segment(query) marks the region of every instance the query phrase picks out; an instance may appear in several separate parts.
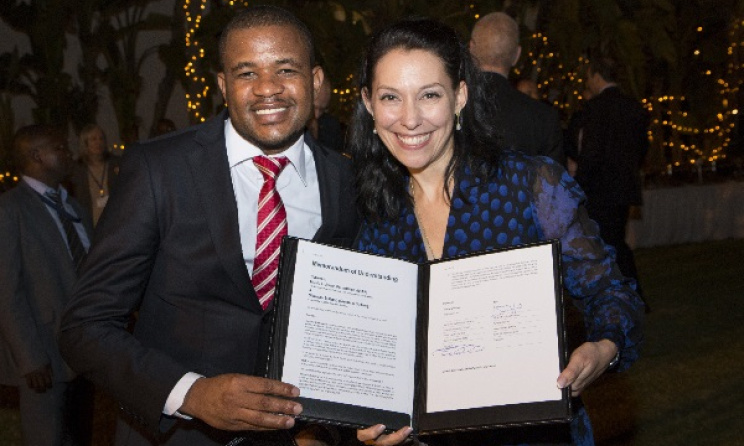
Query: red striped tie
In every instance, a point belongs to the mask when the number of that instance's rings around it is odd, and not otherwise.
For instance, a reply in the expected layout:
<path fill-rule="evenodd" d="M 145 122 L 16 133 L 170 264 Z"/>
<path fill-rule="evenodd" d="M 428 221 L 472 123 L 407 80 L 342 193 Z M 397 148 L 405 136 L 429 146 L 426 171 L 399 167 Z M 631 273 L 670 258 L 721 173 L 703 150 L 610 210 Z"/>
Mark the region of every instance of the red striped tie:
<path fill-rule="evenodd" d="M 276 178 L 289 161 L 286 157 L 276 157 L 258 156 L 253 158 L 254 163 L 262 174 L 264 178 L 264 182 L 259 194 L 257 221 L 256 251 L 252 279 L 252 283 L 263 309 L 267 308 L 273 297 L 276 281 L 280 247 L 283 236 L 287 235 L 287 218 L 285 209 L 276 188 Z"/>

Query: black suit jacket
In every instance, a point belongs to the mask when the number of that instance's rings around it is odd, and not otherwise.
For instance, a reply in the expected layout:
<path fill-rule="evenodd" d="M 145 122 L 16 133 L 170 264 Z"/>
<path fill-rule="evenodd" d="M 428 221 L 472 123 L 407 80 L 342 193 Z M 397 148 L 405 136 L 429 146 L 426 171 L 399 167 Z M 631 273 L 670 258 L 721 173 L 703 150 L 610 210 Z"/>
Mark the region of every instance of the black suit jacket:
<path fill-rule="evenodd" d="M 176 421 L 161 414 L 167 397 L 179 379 L 188 371 L 210 376 L 225 373 L 254 374 L 262 344 L 261 338 L 266 318 L 253 289 L 243 258 L 239 236 L 238 219 L 225 145 L 224 113 L 206 123 L 127 149 L 122 161 L 117 185 L 100 221 L 92 248 L 63 319 L 60 335 L 61 350 L 72 367 L 110 392 L 133 418 L 152 431 L 167 431 Z M 359 220 L 355 205 L 349 159 L 307 140 L 314 153 L 320 186 L 322 225 L 315 236 L 317 240 L 347 247 L 352 243 L 358 230 Z M 139 310 L 133 336 L 126 331 L 130 316 Z M 187 436 L 177 444 L 190 444 Z M 190 428 L 205 426 L 191 421 Z"/>
<path fill-rule="evenodd" d="M 577 179 L 590 201 L 599 202 L 609 205 L 640 205 L 642 201 L 642 187 L 640 175 L 640 168 L 649 147 L 648 134 L 649 115 L 639 102 L 622 93 L 618 87 L 609 87 L 587 102 L 582 120 L 583 131 L 582 148 L 578 158 Z"/>
<path fill-rule="evenodd" d="M 20 181 L 14 188 L 0 195 L 0 383 L 15 386 L 26 385 L 24 375 L 40 368 L 46 364 L 51 364 L 54 382 L 69 382 L 76 376 L 63 360 L 56 343 L 56 334 L 60 324 L 61 314 L 71 295 L 76 276 L 75 267 L 65 239 L 46 206 L 36 191 L 24 181 Z M 68 196 L 68 202 L 82 220 L 87 233 L 92 235 L 92 221 L 75 200 Z"/>
<path fill-rule="evenodd" d="M 504 147 L 518 150 L 529 155 L 542 155 L 552 158 L 561 164 L 565 166 L 565 156 L 563 146 L 563 133 L 558 112 L 546 104 L 531 98 L 513 87 L 505 77 L 497 73 L 489 72 L 483 72 L 486 82 L 487 91 L 494 94 L 497 108 L 497 118 L 503 129 Z"/>

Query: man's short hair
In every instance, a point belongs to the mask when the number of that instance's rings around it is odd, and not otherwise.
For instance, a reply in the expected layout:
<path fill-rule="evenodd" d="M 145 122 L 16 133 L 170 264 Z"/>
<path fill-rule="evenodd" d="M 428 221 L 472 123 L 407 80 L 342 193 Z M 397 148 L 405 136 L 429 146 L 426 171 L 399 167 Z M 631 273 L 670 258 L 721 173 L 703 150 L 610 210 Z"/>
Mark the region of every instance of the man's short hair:
<path fill-rule="evenodd" d="M 491 65 L 510 69 L 518 53 L 519 45 L 519 25 L 512 17 L 502 12 L 494 12 L 481 17 L 476 23 L 471 34 L 471 38 L 475 43 L 476 52 L 475 56 L 481 65 Z"/>
<path fill-rule="evenodd" d="M 219 43 L 219 56 L 220 70 L 224 70 L 224 57 L 227 47 L 227 40 L 231 32 L 238 30 L 266 26 L 288 26 L 293 28 L 299 33 L 308 53 L 310 66 L 315 66 L 315 49 L 312 34 L 306 25 L 290 11 L 275 6 L 267 5 L 259 5 L 250 7 L 242 11 L 232 18 L 226 26 L 220 36 Z"/>
<path fill-rule="evenodd" d="M 12 142 L 12 160 L 15 166 L 24 174 L 32 160 L 31 153 L 31 149 L 35 140 L 46 137 L 51 138 L 55 138 L 61 135 L 60 130 L 53 126 L 44 124 L 34 124 L 19 128 L 14 135 Z"/>
<path fill-rule="evenodd" d="M 612 58 L 606 57 L 596 57 L 590 59 L 588 68 L 590 72 L 598 74 L 607 82 L 616 83 L 618 80 L 618 65 Z"/>

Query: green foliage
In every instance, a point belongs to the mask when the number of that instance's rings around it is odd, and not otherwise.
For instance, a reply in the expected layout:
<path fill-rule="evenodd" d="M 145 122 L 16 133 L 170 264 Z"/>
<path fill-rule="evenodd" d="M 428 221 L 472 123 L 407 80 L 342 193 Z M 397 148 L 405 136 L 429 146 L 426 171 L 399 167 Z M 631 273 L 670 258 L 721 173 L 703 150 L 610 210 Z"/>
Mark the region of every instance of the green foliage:
<path fill-rule="evenodd" d="M 6 172 L 9 173 L 13 167 L 11 164 L 11 148 L 14 129 L 14 120 L 13 111 L 11 105 L 11 97 L 6 94 L 0 94 L 0 173 L 3 177 L 0 181 L 0 191 L 4 191 L 5 178 Z"/>
<path fill-rule="evenodd" d="M 138 44 L 141 31 L 168 30 L 170 25 L 170 18 L 159 14 L 145 12 L 147 6 L 152 0 L 114 1 L 109 9 L 101 11 L 102 17 L 101 25 L 96 34 L 102 43 L 100 51 L 107 64 L 100 73 L 101 80 L 110 91 L 119 128 L 121 139 L 126 143 L 133 142 L 139 137 L 138 130 L 142 119 L 137 115 L 136 110 L 142 87 L 141 67 L 148 57 L 157 53 L 158 46 L 149 46 L 143 51 L 139 51 Z"/>
<path fill-rule="evenodd" d="M 714 125 L 721 108 L 719 79 L 738 84 L 740 73 L 727 71 L 729 31 L 732 21 L 744 15 L 744 0 L 453 0 L 449 1 L 431 0 L 272 0 L 254 3 L 272 3 L 294 11 L 307 23 L 315 35 L 318 59 L 336 90 L 330 108 L 337 117 L 346 122 L 356 95 L 354 74 L 371 31 L 401 17 L 416 15 L 437 18 L 455 27 L 466 42 L 476 17 L 499 9 L 515 16 L 522 26 L 523 58 L 517 68 L 520 76 L 528 76 L 541 83 L 545 98 L 563 108 L 566 117 L 575 107 L 582 89 L 581 74 L 587 56 L 610 55 L 624 67 L 620 83 L 637 98 L 686 95 L 685 103 L 674 106 L 687 109 L 683 124 L 707 129 Z M 143 86 L 141 66 L 150 56 L 158 56 L 166 71 L 158 83 L 153 122 L 164 115 L 174 86 L 180 83 L 191 98 L 199 98 L 199 117 L 191 116 L 194 122 L 213 115 L 222 105 L 214 75 L 218 70 L 217 41 L 224 25 L 240 7 L 223 0 L 211 0 L 206 11 L 200 11 L 200 2 L 189 2 L 191 16 L 203 16 L 194 39 L 204 51 L 204 58 L 185 43 L 185 31 L 195 25 L 186 23 L 183 0 L 175 0 L 171 16 L 144 13 L 147 6 L 159 0 L 8 0 L 0 3 L 0 18 L 13 29 L 28 35 L 30 53 L 9 52 L 0 56 L 0 92 L 10 98 L 26 95 L 34 102 L 34 119 L 40 122 L 71 124 L 76 130 L 96 118 L 100 86 L 108 88 L 121 133 L 143 124 L 135 111 Z M 80 40 L 83 53 L 76 79 L 63 71 L 66 38 L 70 33 Z M 142 31 L 169 30 L 172 38 L 165 44 L 142 48 Z M 194 62 L 194 73 L 184 71 L 188 61 Z"/>
<path fill-rule="evenodd" d="M 15 57 L 21 67 L 13 85 L 2 85 L 2 90 L 12 95 L 28 95 L 36 105 L 33 112 L 35 122 L 56 124 L 66 128 L 70 122 L 77 131 L 87 123 L 94 122 L 98 109 L 98 90 L 101 84 L 109 89 L 120 130 L 129 130 L 139 125 L 140 119 L 136 114 L 136 105 L 140 97 L 142 82 L 140 73 L 143 62 L 150 56 L 157 53 L 161 48 L 151 47 L 141 51 L 138 46 L 138 37 L 142 31 L 169 30 L 173 22 L 170 16 L 145 13 L 145 8 L 156 0 L 11 0 L 0 5 L 0 16 L 12 29 L 27 35 L 31 48 L 31 52 Z M 75 34 L 80 41 L 83 54 L 78 69 L 79 81 L 73 81 L 71 74 L 63 71 L 67 34 Z M 184 65 L 184 59 L 173 56 L 177 52 L 171 51 L 165 62 Z M 182 37 L 173 33 L 180 41 L 174 47 L 184 46 Z M 106 62 L 99 68 L 100 57 Z M 169 96 L 168 88 L 161 94 Z M 6 53 L 3 58 L 14 57 Z"/>
<path fill-rule="evenodd" d="M 21 55 L 16 61 L 23 67 L 17 71 L 26 76 L 15 80 L 16 84 L 9 92 L 14 93 L 19 90 L 31 97 L 35 104 L 33 115 L 36 122 L 65 126 L 69 120 L 69 92 L 72 85 L 72 77 L 63 71 L 66 42 L 65 33 L 70 14 L 65 2 L 53 0 L 39 0 L 29 3 L 18 1 L 6 2 L 0 12 L 0 17 L 15 30 L 24 33 L 28 36 L 32 53 Z"/>
<path fill-rule="evenodd" d="M 15 95 L 30 95 L 30 90 L 27 85 L 20 81 L 26 70 L 21 62 L 18 50 L 0 54 L 0 173 L 3 177 L 0 181 L 0 191 L 6 189 L 10 184 L 5 177 L 6 173 L 9 173 L 12 168 L 11 161 L 11 146 L 15 123 L 15 118 L 12 106 L 12 100 Z"/>
<path fill-rule="evenodd" d="M 160 60 L 165 67 L 165 72 L 158 86 L 152 121 L 150 125 L 150 134 L 153 134 L 158 121 L 165 116 L 175 85 L 179 84 L 187 90 L 187 77 L 184 69 L 189 55 L 186 48 L 185 37 L 186 21 L 184 7 L 178 2 L 174 2 L 172 15 L 167 18 L 169 24 L 167 25 L 171 35 L 170 41 L 157 47 L 157 54 Z"/>

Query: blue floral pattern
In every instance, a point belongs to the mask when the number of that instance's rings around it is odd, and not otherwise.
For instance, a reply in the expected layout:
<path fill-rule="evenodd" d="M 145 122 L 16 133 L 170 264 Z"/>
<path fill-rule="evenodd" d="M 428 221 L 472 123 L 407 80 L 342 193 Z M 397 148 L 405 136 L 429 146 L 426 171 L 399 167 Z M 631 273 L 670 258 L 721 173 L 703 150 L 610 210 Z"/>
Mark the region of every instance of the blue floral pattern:
<path fill-rule="evenodd" d="M 531 157 L 514 152 L 507 152 L 503 156 L 497 172 L 485 185 L 466 168 L 457 173 L 442 256 L 446 258 L 483 250 L 489 250 L 552 239 L 561 239 L 563 284 L 583 314 L 589 341 L 612 340 L 621 350 L 621 358 L 617 370 L 626 370 L 637 358 L 642 336 L 640 326 L 643 315 L 643 304 L 635 292 L 635 281 L 622 276 L 615 262 L 615 250 L 601 241 L 596 223 L 589 219 L 583 206 L 584 194 L 572 177 L 558 164 L 546 157 Z M 398 219 L 377 224 L 365 223 L 357 245 L 359 250 L 421 263 L 426 261 L 424 243 L 412 207 L 406 202 Z M 593 445 L 592 430 L 584 408 L 577 412 L 571 428 L 574 445 Z"/>

